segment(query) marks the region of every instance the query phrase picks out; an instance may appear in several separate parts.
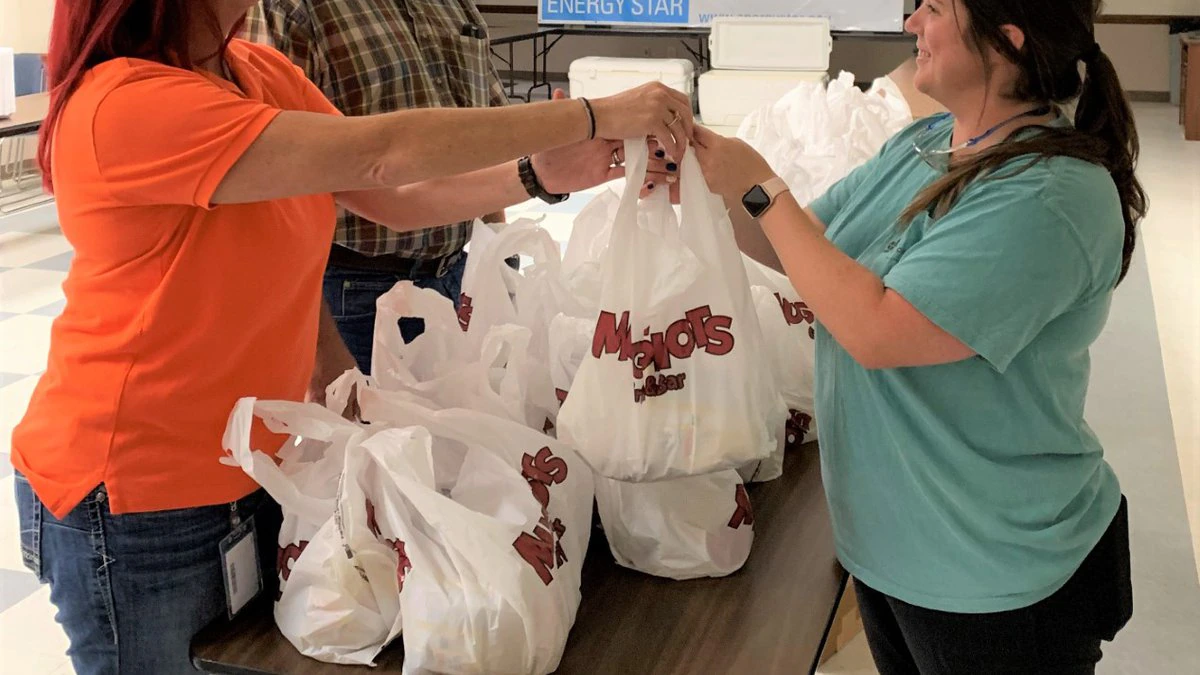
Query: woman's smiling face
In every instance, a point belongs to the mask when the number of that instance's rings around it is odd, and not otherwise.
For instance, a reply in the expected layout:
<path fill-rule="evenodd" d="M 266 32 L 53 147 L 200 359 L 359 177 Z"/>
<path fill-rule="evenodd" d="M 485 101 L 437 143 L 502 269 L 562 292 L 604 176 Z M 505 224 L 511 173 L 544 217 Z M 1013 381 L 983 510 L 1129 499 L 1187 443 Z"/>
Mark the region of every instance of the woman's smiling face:
<path fill-rule="evenodd" d="M 905 24 L 905 30 L 917 36 L 918 55 L 916 59 L 917 69 L 913 82 L 918 90 L 945 105 L 966 91 L 976 90 L 985 87 L 985 73 L 980 55 L 968 46 L 964 37 L 968 15 L 960 0 L 925 0 Z"/>

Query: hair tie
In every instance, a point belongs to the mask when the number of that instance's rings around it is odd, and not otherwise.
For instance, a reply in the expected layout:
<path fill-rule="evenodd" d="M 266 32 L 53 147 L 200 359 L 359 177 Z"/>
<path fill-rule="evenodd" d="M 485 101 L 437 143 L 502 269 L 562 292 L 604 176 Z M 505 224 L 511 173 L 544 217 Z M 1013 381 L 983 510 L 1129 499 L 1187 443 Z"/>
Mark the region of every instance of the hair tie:
<path fill-rule="evenodd" d="M 1079 57 L 1081 61 L 1088 65 L 1094 64 L 1102 52 L 1101 47 L 1098 42 L 1093 42 L 1091 46 L 1085 49 Z"/>

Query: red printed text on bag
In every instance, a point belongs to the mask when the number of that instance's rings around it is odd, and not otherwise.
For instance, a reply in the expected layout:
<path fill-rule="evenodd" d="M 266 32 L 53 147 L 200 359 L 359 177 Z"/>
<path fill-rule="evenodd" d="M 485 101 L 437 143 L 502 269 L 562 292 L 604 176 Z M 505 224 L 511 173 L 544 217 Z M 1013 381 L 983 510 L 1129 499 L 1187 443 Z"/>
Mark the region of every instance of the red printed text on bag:
<path fill-rule="evenodd" d="M 277 569 L 280 579 L 280 589 L 277 593 L 276 602 L 282 597 L 282 585 L 288 581 L 294 565 L 308 545 L 309 541 L 301 541 L 279 547 L 277 555 Z"/>
<path fill-rule="evenodd" d="M 811 429 L 813 418 L 809 415 L 803 412 L 795 410 L 789 410 L 789 416 L 785 425 L 785 451 L 790 451 L 802 446 Z"/>
<path fill-rule="evenodd" d="M 816 319 L 815 315 L 807 305 L 802 301 L 791 301 L 784 297 L 777 291 L 774 295 L 780 305 L 782 313 L 786 322 L 789 326 L 793 326 L 803 323 L 809 324 L 808 333 L 810 338 L 815 339 L 815 333 L 814 324 Z"/>
<path fill-rule="evenodd" d="M 460 293 L 459 300 L 459 306 L 457 310 L 457 316 L 460 327 L 463 332 L 468 332 L 473 310 L 473 301 L 471 297 L 465 293 Z"/>
<path fill-rule="evenodd" d="M 379 525 L 374 504 L 368 498 L 366 502 L 367 520 L 368 529 L 380 540 L 393 549 L 398 554 L 397 571 L 398 590 L 403 591 L 406 574 L 413 568 L 406 552 L 404 542 L 398 538 L 394 539 L 385 538 Z"/>
<path fill-rule="evenodd" d="M 559 518 L 551 520 L 548 514 L 551 486 L 561 484 L 568 476 L 568 466 L 565 460 L 554 455 L 548 447 L 543 447 L 535 455 L 525 454 L 522 459 L 522 474 L 527 481 L 535 498 L 542 507 L 542 517 L 531 533 L 522 533 L 513 543 L 515 550 L 533 569 L 547 587 L 554 579 L 552 572 L 568 561 L 560 541 L 566 532 L 566 527 Z"/>
<path fill-rule="evenodd" d="M 685 311 L 684 317 L 672 323 L 663 331 L 651 332 L 648 326 L 643 332 L 644 339 L 635 342 L 632 338 L 629 311 L 622 312 L 619 319 L 615 313 L 602 311 L 599 316 L 593 338 L 592 356 L 598 359 L 606 355 L 617 355 L 619 361 L 631 361 L 635 379 L 647 381 L 640 387 L 636 387 L 634 394 L 635 402 L 642 402 L 648 397 L 660 396 L 668 392 L 682 390 L 686 385 L 686 374 L 671 375 L 663 372 L 672 368 L 673 360 L 689 359 L 699 349 L 713 356 L 722 356 L 732 352 L 736 341 L 731 331 L 733 320 L 730 316 L 714 315 L 708 305 Z M 654 373 L 646 379 L 646 372 L 652 368 Z"/>
<path fill-rule="evenodd" d="M 749 497 L 744 484 L 738 484 L 735 491 L 735 510 L 728 524 L 731 529 L 738 529 L 743 525 L 753 525 L 754 520 L 753 513 Z"/>

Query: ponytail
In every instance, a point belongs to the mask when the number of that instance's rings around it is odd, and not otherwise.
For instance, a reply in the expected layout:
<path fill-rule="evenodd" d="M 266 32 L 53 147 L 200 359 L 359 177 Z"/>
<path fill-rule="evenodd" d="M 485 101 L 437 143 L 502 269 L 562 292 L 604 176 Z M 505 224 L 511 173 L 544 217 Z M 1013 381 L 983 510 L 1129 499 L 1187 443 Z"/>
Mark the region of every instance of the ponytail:
<path fill-rule="evenodd" d="M 1032 160 L 1004 176 L 1015 175 L 1049 158 L 1059 156 L 1072 157 L 1103 166 L 1111 175 L 1119 195 L 1125 227 L 1119 282 L 1127 275 L 1136 243 L 1137 226 L 1147 211 L 1147 196 L 1135 175 L 1139 143 L 1132 112 L 1110 59 L 1099 50 L 1087 66 L 1087 73 L 1077 105 L 1073 130 L 1039 126 L 1040 133 L 1034 136 L 1006 141 L 956 164 L 943 176 L 920 192 L 900 216 L 900 223 L 907 225 L 919 214 L 928 213 L 935 220 L 946 214 L 956 203 L 971 183 L 982 176 L 990 174 L 1014 159 L 1029 156 Z"/>
<path fill-rule="evenodd" d="M 1094 57 L 1087 62 L 1087 71 L 1074 119 L 1076 131 L 1103 141 L 1104 153 L 1101 163 L 1111 174 L 1120 198 L 1125 224 L 1125 232 L 1120 280 L 1124 279 L 1128 271 L 1136 243 L 1137 225 L 1147 212 L 1147 199 L 1144 189 L 1135 176 L 1135 170 L 1140 150 L 1140 146 L 1132 111 L 1120 83 L 1114 65 L 1106 54 L 1096 48 Z"/>

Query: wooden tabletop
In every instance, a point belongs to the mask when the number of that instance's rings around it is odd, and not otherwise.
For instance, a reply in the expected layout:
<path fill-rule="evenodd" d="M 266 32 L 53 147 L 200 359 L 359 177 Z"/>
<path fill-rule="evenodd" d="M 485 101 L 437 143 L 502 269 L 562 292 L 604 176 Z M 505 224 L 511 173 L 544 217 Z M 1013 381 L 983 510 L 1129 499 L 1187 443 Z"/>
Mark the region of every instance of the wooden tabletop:
<path fill-rule="evenodd" d="M 748 488 L 754 509 L 756 538 L 747 566 L 731 577 L 680 582 L 657 579 L 616 566 L 600 533 L 594 534 L 583 573 L 583 600 L 558 673 L 600 674 L 787 673 L 813 672 L 846 577 L 835 558 L 815 443 L 787 455 L 783 478 Z M 203 671 L 224 675 L 352 675 L 401 672 L 403 653 L 399 643 L 384 651 L 375 670 L 324 664 L 300 656 L 275 628 L 269 602 L 252 607 L 232 623 L 220 622 L 200 634 L 192 645 L 195 664 Z"/>
<path fill-rule="evenodd" d="M 36 132 L 39 128 L 48 111 L 49 96 L 46 92 L 16 97 L 16 111 L 11 117 L 0 119 L 0 138 L 21 135 Z"/>

